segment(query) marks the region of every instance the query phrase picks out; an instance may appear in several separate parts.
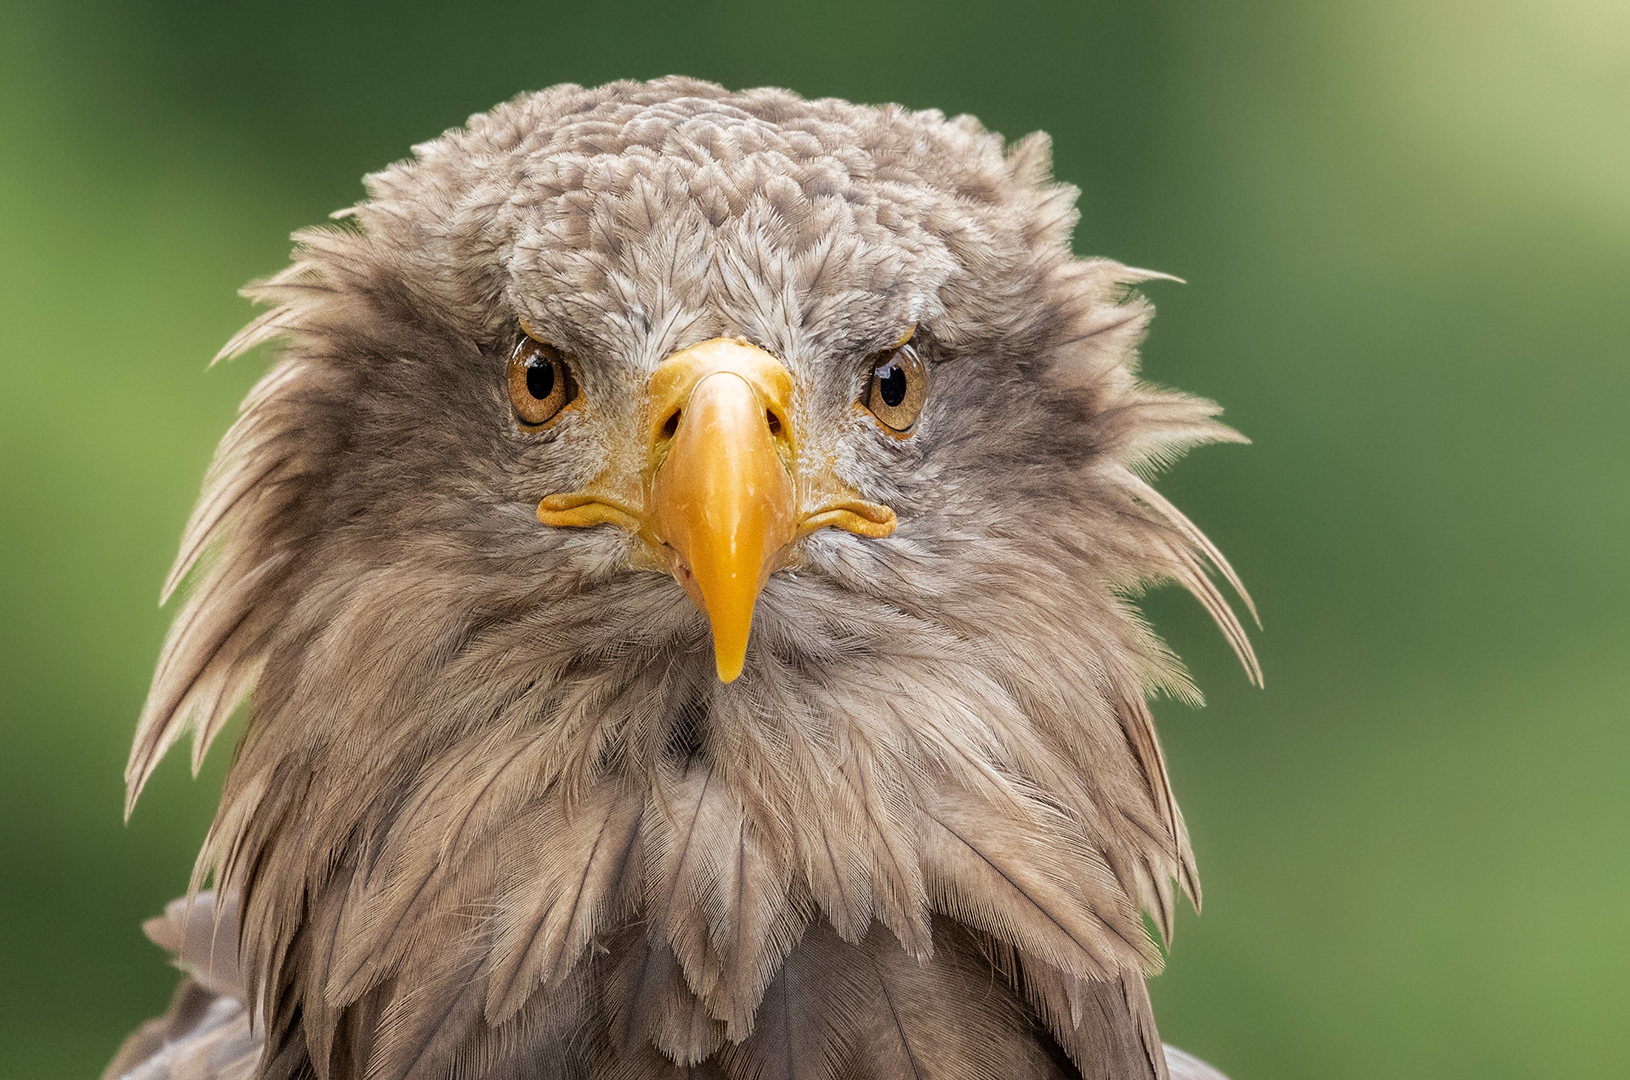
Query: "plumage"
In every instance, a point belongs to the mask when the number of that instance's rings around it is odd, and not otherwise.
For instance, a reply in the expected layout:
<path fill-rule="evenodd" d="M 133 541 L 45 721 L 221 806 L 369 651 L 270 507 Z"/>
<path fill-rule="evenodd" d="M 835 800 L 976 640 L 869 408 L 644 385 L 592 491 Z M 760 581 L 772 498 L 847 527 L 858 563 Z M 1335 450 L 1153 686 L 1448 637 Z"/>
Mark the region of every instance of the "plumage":
<path fill-rule="evenodd" d="M 131 1038 L 109 1075 L 291 1078 L 728 1077 L 732 1080 L 1216 1075 L 1160 1045 L 1143 980 L 1162 959 L 1143 917 L 1170 939 L 1176 885 L 1198 903 L 1198 876 L 1147 703 L 1157 692 L 1197 700 L 1180 666 L 1132 606 L 1141 589 L 1174 581 L 1198 597 L 1256 680 L 1252 648 L 1212 574 L 1250 603 L 1227 561 L 1147 478 L 1195 444 L 1236 440 L 1211 403 L 1137 381 L 1136 348 L 1152 310 L 1131 288 L 1156 274 L 1069 253 L 1075 190 L 1051 181 L 1044 135 L 1008 146 L 970 119 L 672 79 L 519 96 L 367 179 L 369 199 L 297 237 L 292 266 L 246 291 L 269 307 L 221 355 L 279 341 L 278 358 L 223 441 L 165 592 L 191 584 L 161 657 L 127 771 L 131 806 L 163 752 L 190 729 L 196 763 L 253 687 L 247 723 L 185 904 L 150 931 L 190 972 L 170 1016 Z M 769 516 L 716 549 L 716 506 Z"/>

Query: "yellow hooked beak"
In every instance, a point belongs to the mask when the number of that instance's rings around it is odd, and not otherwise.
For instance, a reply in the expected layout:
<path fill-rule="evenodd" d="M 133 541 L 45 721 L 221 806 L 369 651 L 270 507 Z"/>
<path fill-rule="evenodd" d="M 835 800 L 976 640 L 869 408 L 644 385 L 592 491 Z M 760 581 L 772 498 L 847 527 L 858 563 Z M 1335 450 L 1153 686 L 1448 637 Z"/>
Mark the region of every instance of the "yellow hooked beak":
<path fill-rule="evenodd" d="M 828 525 L 871 537 L 889 536 L 897 523 L 891 509 L 848 496 L 830 477 L 800 476 L 792 428 L 793 385 L 788 369 L 764 351 L 737 339 L 713 339 L 677 352 L 656 368 L 648 387 L 647 464 L 641 482 L 645 506 L 635 511 L 609 493 L 632 485 L 598 482 L 586 491 L 548 496 L 540 505 L 537 518 L 546 525 L 579 527 L 611 522 L 638 533 L 710 620 L 718 676 L 724 683 L 736 680 L 743 668 L 756 600 L 770 574 L 785 564 L 794 540 Z M 826 493 L 837 493 L 806 512 L 803 503 Z"/>

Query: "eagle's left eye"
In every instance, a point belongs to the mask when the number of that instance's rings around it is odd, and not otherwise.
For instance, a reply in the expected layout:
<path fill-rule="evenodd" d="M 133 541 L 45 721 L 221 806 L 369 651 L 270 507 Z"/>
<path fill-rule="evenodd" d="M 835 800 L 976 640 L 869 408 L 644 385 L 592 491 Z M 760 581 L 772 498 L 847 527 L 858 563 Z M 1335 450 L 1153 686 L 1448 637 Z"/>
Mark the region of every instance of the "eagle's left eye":
<path fill-rule="evenodd" d="M 928 380 L 926 367 L 911 344 L 907 342 L 878 356 L 875 360 L 863 404 L 877 419 L 889 434 L 902 438 L 909 434 L 917 421 L 926 398 Z"/>
<path fill-rule="evenodd" d="M 565 356 L 556 348 L 525 336 L 510 355 L 507 376 L 509 396 L 518 418 L 524 426 L 535 428 L 551 421 L 577 397 L 577 388 Z"/>

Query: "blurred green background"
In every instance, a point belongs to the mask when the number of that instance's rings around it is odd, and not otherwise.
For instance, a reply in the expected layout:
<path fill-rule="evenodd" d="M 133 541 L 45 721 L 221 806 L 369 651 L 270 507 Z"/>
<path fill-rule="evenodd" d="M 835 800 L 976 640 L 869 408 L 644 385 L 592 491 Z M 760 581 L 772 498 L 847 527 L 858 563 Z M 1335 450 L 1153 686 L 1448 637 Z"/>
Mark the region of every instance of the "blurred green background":
<path fill-rule="evenodd" d="M 973 113 L 1012 138 L 1041 127 L 1055 136 L 1057 175 L 1084 189 L 1077 248 L 1186 277 L 1150 288 L 1160 310 L 1145 356 L 1149 377 L 1218 399 L 1254 447 L 1202 449 L 1162 483 L 1233 558 L 1262 608 L 1266 691 L 1250 689 L 1193 603 L 1167 590 L 1149 608 L 1211 697 L 1203 712 L 1161 704 L 1162 728 L 1207 885 L 1204 917 L 1185 917 L 1155 997 L 1164 1035 L 1246 1080 L 1316 1077 L 1630 1077 L 1630 783 L 1630 551 L 1630 7 L 1621 0 L 1067 3 L 348 4 L 210 5 L 158 1 L 4 0 L 0 5 L 0 977 L 0 1075 L 94 1077 L 126 1030 L 163 1007 L 174 978 L 136 924 L 180 891 L 211 812 L 227 751 L 192 782 L 181 753 L 165 764 L 128 826 L 121 823 L 121 764 L 168 617 L 154 601 L 211 451 L 265 356 L 204 372 L 205 361 L 252 312 L 233 290 L 284 263 L 289 232 L 357 199 L 360 175 L 525 88 L 685 72 L 727 83 Z"/>

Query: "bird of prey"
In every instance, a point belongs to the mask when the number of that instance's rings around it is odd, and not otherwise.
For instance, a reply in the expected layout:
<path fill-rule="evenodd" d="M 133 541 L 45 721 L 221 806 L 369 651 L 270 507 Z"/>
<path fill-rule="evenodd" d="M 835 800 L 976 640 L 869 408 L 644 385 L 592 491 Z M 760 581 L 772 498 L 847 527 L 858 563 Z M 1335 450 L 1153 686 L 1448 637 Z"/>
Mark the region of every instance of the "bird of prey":
<path fill-rule="evenodd" d="M 222 442 L 166 590 L 192 586 L 163 650 L 127 771 L 132 802 L 164 752 L 190 729 L 195 765 L 244 699 L 249 715 L 187 898 L 148 926 L 187 972 L 171 1011 L 130 1037 L 109 1076 L 286 1080 L 1155 1078 L 1218 1075 L 1160 1043 L 1146 990 L 1180 892 L 1199 902 L 1195 865 L 1146 704 L 1153 694 L 1196 697 L 1180 667 L 1133 607 L 1140 589 L 1176 581 L 1200 598 L 1254 675 L 1251 647 L 1214 578 L 1238 584 L 1222 556 L 1146 477 L 1192 445 L 1236 439 L 1209 402 L 1138 381 L 1135 352 L 1151 310 L 1132 287 L 1155 274 L 1070 252 L 1076 190 L 1052 181 L 1045 135 L 1007 145 L 972 119 L 674 79 L 551 89 L 503 103 L 367 179 L 367 200 L 300 234 L 291 266 L 245 291 L 270 308 L 223 349 L 228 356 L 276 339 L 282 349 Z"/>

